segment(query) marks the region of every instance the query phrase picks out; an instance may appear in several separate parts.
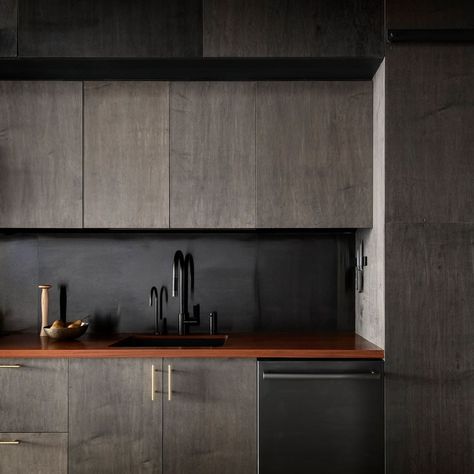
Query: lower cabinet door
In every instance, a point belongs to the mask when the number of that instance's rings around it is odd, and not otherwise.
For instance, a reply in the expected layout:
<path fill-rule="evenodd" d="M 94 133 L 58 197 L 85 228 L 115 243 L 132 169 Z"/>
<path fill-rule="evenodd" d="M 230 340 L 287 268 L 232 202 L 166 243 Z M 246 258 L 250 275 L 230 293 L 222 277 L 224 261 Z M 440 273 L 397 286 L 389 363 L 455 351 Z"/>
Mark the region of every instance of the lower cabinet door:
<path fill-rule="evenodd" d="M 256 447 L 256 361 L 245 359 L 164 359 L 163 364 L 164 383 L 163 418 L 163 474 L 255 474 L 257 470 Z"/>
<path fill-rule="evenodd" d="M 68 435 L 65 433 L 0 433 L 0 474 L 67 474 L 68 470 L 68 461 L 67 457 L 68 441 Z"/>
<path fill-rule="evenodd" d="M 162 439 L 161 369 L 162 365 L 161 359 L 92 359 L 88 360 L 71 360 L 69 376 L 69 474 L 124 474 L 161 473 L 162 463 L 161 453 Z"/>

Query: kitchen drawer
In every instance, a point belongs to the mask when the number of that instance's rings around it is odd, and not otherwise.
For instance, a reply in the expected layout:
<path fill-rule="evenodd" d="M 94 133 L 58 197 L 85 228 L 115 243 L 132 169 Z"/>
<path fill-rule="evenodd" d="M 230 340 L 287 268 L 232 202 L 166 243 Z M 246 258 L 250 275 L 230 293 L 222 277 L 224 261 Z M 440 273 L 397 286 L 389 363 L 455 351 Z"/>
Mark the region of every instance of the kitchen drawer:
<path fill-rule="evenodd" d="M 67 399 L 67 361 L 62 359 L 54 360 L 14 359 L 0 359 L 0 432 L 67 432 L 68 426 Z"/>
<path fill-rule="evenodd" d="M 67 474 L 67 447 L 68 443 L 67 434 L 55 433 L 0 433 L 0 474 L 23 474 L 27 473 L 42 474 Z"/>

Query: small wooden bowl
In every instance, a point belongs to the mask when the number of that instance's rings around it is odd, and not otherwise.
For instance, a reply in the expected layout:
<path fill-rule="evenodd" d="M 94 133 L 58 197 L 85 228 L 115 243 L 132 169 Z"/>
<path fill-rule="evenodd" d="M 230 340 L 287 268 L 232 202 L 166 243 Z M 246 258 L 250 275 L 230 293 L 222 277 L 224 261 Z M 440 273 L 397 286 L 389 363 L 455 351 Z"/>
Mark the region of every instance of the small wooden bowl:
<path fill-rule="evenodd" d="M 89 324 L 83 322 L 81 326 L 73 328 L 51 328 L 51 326 L 45 326 L 44 329 L 48 337 L 57 340 L 71 340 L 76 339 L 83 335 L 87 331 Z"/>

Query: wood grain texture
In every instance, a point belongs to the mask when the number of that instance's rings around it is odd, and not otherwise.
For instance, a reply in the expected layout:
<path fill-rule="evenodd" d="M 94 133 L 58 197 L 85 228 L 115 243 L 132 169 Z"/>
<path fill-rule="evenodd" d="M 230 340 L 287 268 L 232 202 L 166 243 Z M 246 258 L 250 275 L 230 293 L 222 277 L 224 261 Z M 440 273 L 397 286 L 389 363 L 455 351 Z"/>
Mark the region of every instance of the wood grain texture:
<path fill-rule="evenodd" d="M 387 122 L 386 145 L 387 151 L 386 182 L 386 222 L 439 223 L 474 223 L 474 161 L 472 153 L 474 149 L 474 135 L 471 130 L 474 119 L 474 47 L 470 45 L 393 45 L 389 48 L 386 60 L 387 76 Z"/>
<path fill-rule="evenodd" d="M 386 0 L 386 6 L 387 28 L 392 29 L 445 29 L 474 28 L 474 3 L 470 0 L 451 0 L 448 2 L 445 0 L 419 0 L 415 2 L 408 0 Z"/>
<path fill-rule="evenodd" d="M 164 359 L 163 364 L 164 374 L 169 364 L 172 368 L 172 401 L 164 400 L 163 413 L 163 430 L 165 434 L 163 448 L 163 474 L 207 474 L 213 472 L 228 474 L 251 474 L 257 472 L 256 441 L 257 404 L 256 375 L 256 360 L 196 360 Z"/>
<path fill-rule="evenodd" d="M 69 404 L 70 430 L 69 439 L 70 455 L 69 470 L 71 474 L 89 473 L 93 472 L 99 474 L 157 473 L 161 473 L 161 360 L 134 359 L 136 360 L 102 360 L 84 361 L 74 360 L 70 361 Z M 157 391 L 155 400 L 151 401 L 151 378 L 152 364 L 156 364 L 158 371 L 155 378 Z"/>
<path fill-rule="evenodd" d="M 170 143 L 171 148 L 170 167 L 170 222 L 172 228 L 255 228 L 255 83 L 225 82 L 179 82 L 171 84 L 170 124 L 171 128 Z"/>
<path fill-rule="evenodd" d="M 76 228 L 82 226 L 82 88 L 80 82 L 0 82 L 0 227 L 11 228 Z"/>
<path fill-rule="evenodd" d="M 86 82 L 84 86 L 84 226 L 95 228 L 167 228 L 169 224 L 169 90 L 167 82 Z"/>
<path fill-rule="evenodd" d="M 0 57 L 13 57 L 17 55 L 17 18 L 18 0 L 0 0 Z"/>
<path fill-rule="evenodd" d="M 1 359 L 0 365 L 19 364 L 21 368 L 0 368 L 0 385 L 2 389 L 2 395 L 0 399 L 0 426 L 2 431 L 19 432 L 67 432 L 68 426 L 67 397 L 67 378 L 68 362 L 64 360 L 51 360 L 17 359 L 13 361 L 9 359 Z"/>
<path fill-rule="evenodd" d="M 357 333 L 379 346 L 384 348 L 385 329 L 384 325 L 385 319 L 385 91 L 385 62 L 383 62 L 373 80 L 374 93 L 373 112 L 373 223 L 372 229 L 361 229 L 356 232 L 356 249 L 359 248 L 359 241 L 363 242 L 365 253 L 369 262 L 364 271 L 363 293 L 355 292 L 356 300 L 355 324 Z"/>
<path fill-rule="evenodd" d="M 202 9 L 201 0 L 141 0 L 135 1 L 97 0 L 20 0 L 19 31 L 19 55 L 35 57 L 194 57 L 202 55 Z"/>
<path fill-rule="evenodd" d="M 0 446 L 0 472 L 3 474 L 20 474 L 24 473 L 45 474 L 66 474 L 68 467 L 68 458 L 67 454 L 68 446 L 68 438 L 67 434 L 52 433 L 0 433 L 0 441 L 13 439 L 19 440 L 22 444 L 9 446 Z"/>
<path fill-rule="evenodd" d="M 264 82 L 257 85 L 257 225 L 261 228 L 300 228 L 327 227 L 344 228 L 371 227 L 372 220 L 372 84 L 368 82 Z"/>
<path fill-rule="evenodd" d="M 393 224 L 386 227 L 386 401 L 387 431 L 387 474 L 440 474 L 444 473 L 465 474 L 473 472 L 474 466 L 472 429 L 474 389 L 473 377 L 474 369 L 473 353 L 474 323 L 472 309 L 474 305 L 474 225 L 448 224 Z"/>
<path fill-rule="evenodd" d="M 320 0 L 204 0 L 203 20 L 204 24 L 204 56 L 231 57 L 312 57 L 339 56 L 346 57 L 361 56 L 383 56 L 383 3 L 379 0 L 337 0 L 329 2 Z"/>
<path fill-rule="evenodd" d="M 37 335 L 25 334 L 10 335 L 0 338 L 0 357 L 17 359 L 22 357 L 45 358 L 140 358 L 148 357 L 155 358 L 169 357 L 174 358 L 284 358 L 369 359 L 380 359 L 384 357 L 384 351 L 372 343 L 352 332 L 307 332 L 284 332 L 230 333 L 225 345 L 220 347 L 154 348 L 122 348 L 109 346 L 131 334 L 118 334 L 105 336 L 85 337 L 78 341 L 45 341 Z"/>

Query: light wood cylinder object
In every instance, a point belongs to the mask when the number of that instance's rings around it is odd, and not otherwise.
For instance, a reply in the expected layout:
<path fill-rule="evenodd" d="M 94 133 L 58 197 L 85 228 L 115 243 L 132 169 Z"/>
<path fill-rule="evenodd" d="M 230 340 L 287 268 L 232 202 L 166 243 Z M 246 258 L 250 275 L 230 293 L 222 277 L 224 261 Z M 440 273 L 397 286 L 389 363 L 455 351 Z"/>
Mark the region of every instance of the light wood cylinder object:
<path fill-rule="evenodd" d="M 38 288 L 42 289 L 41 294 L 41 314 L 42 316 L 41 320 L 41 324 L 40 337 L 47 337 L 44 327 L 48 325 L 48 318 L 49 298 L 49 294 L 48 292 L 52 285 L 39 285 Z"/>

